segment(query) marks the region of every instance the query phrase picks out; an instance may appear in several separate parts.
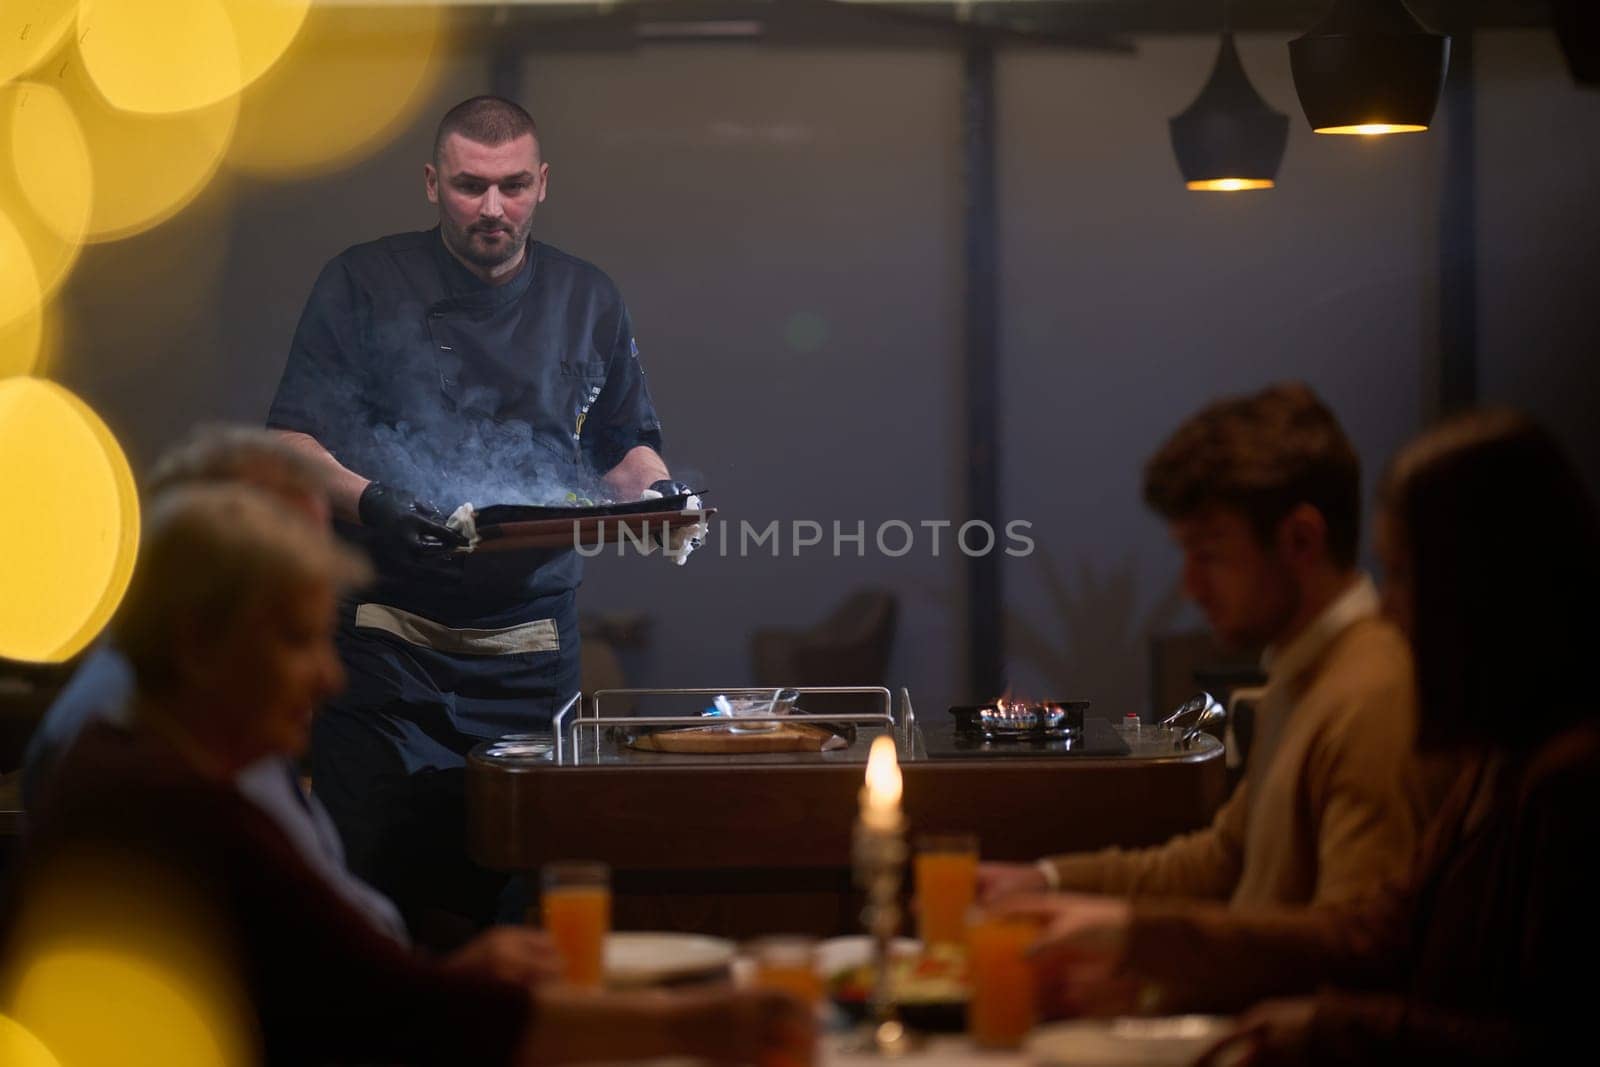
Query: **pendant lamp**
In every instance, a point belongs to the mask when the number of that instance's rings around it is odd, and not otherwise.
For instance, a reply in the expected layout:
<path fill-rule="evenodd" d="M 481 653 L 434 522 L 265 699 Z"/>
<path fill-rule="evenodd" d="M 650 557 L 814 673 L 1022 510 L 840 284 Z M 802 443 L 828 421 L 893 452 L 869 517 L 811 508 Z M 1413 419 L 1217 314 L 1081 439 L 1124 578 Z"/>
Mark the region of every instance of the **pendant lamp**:
<path fill-rule="evenodd" d="M 1170 137 L 1178 166 L 1190 191 L 1236 191 L 1273 188 L 1287 143 L 1288 117 L 1272 108 L 1252 86 L 1242 66 L 1225 13 L 1220 47 L 1209 79 L 1187 110 L 1169 120 Z"/>
<path fill-rule="evenodd" d="M 1423 26 L 1401 0 L 1336 0 L 1332 10 L 1319 24 L 1289 44 L 1292 73 L 1304 113 L 1315 132 L 1331 134 L 1381 134 L 1425 131 L 1430 125 L 1444 82 L 1448 64 L 1450 39 Z"/>

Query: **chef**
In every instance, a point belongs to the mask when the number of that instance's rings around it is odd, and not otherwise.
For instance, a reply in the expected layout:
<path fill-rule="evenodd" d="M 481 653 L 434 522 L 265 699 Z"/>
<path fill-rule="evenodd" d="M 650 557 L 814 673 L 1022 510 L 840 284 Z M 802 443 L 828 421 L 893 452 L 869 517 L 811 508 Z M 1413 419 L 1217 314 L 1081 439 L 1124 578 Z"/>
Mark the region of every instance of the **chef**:
<path fill-rule="evenodd" d="M 343 607 L 338 641 L 349 688 L 318 716 L 311 749 L 314 786 L 344 836 L 351 867 L 393 896 L 414 923 L 436 927 L 443 942 L 492 917 L 502 879 L 474 867 L 464 854 L 464 755 L 483 738 L 543 728 L 580 685 L 575 595 L 583 563 L 573 549 L 474 556 L 445 515 L 461 503 L 560 503 L 567 492 L 627 501 L 682 492 L 660 457 L 661 435 L 626 308 L 614 283 L 596 267 L 529 237 L 536 210 L 547 194 L 548 172 L 532 117 L 510 100 L 483 95 L 458 104 L 442 118 L 424 175 L 426 196 L 438 209 L 438 227 L 356 245 L 331 260 L 317 279 L 297 328 L 267 424 L 324 466 L 341 531 L 368 549 L 379 571 L 377 583 Z M 675 545 L 680 563 L 692 544 Z"/>

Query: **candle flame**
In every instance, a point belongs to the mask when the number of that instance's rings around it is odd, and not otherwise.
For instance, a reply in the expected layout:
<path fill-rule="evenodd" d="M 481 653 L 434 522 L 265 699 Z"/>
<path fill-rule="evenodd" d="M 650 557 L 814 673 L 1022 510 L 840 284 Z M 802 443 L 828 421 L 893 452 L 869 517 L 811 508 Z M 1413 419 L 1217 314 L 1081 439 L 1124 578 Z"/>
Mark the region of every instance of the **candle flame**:
<path fill-rule="evenodd" d="M 893 810 L 898 808 L 902 790 L 902 777 L 897 761 L 894 741 L 889 736 L 880 736 L 872 743 L 866 770 L 866 784 L 868 807 L 875 810 Z"/>

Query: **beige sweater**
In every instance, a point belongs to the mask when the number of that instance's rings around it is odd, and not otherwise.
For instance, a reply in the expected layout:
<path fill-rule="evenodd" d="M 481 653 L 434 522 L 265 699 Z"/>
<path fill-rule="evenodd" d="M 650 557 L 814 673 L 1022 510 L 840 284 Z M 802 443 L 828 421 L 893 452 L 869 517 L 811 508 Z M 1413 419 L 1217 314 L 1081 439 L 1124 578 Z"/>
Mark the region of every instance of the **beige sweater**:
<path fill-rule="evenodd" d="M 1208 827 L 1151 848 L 1051 857 L 1063 889 L 1084 892 L 1217 899 L 1241 909 L 1347 901 L 1406 877 L 1423 816 L 1423 794 L 1411 752 L 1416 700 L 1409 650 L 1397 629 L 1375 617 L 1377 599 L 1364 579 L 1286 651 L 1284 669 L 1272 665 L 1245 777 Z"/>

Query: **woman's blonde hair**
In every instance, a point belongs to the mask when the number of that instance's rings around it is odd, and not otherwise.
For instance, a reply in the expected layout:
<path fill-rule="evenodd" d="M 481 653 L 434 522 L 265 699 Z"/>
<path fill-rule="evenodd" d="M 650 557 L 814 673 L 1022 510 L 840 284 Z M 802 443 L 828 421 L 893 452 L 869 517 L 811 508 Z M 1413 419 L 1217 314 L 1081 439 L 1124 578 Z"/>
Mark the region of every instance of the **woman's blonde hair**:
<path fill-rule="evenodd" d="M 167 490 L 153 498 L 146 510 L 141 547 L 129 588 L 113 623 L 114 642 L 131 663 L 140 690 L 150 695 L 170 691 L 180 680 L 182 645 L 197 635 L 223 640 L 267 598 L 298 588 L 323 587 L 339 592 L 369 580 L 367 563 L 331 535 L 287 507 L 275 495 L 249 486 L 218 483 L 185 485 Z"/>

